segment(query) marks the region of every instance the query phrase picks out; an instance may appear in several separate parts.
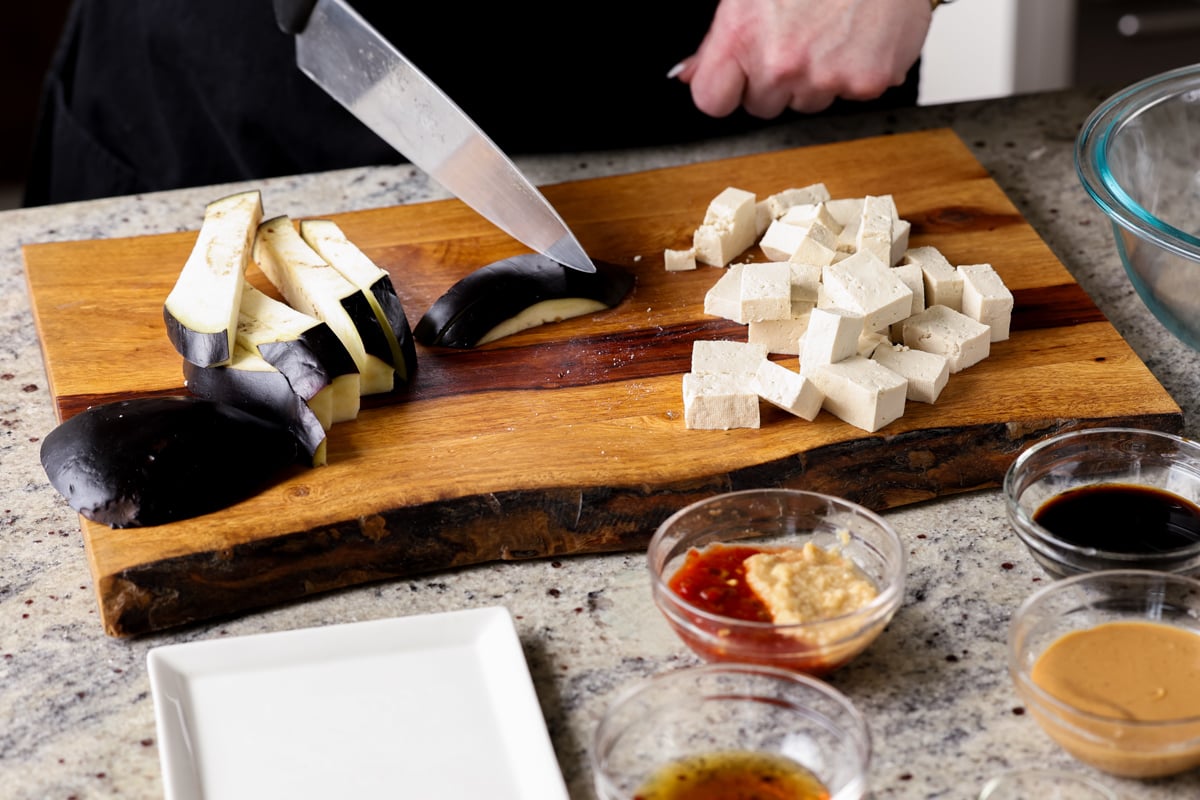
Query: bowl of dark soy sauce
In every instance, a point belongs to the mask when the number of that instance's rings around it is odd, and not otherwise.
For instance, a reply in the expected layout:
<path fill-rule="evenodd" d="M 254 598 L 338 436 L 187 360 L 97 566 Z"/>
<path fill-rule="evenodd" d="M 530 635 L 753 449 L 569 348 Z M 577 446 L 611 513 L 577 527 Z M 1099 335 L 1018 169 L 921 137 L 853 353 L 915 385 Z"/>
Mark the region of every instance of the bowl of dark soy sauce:
<path fill-rule="evenodd" d="M 1055 578 L 1109 569 L 1149 569 L 1182 574 L 1200 574 L 1200 443 L 1169 433 L 1145 429 L 1104 427 L 1075 430 L 1039 441 L 1020 453 L 1007 472 L 1003 486 L 1009 520 L 1040 566 Z"/>

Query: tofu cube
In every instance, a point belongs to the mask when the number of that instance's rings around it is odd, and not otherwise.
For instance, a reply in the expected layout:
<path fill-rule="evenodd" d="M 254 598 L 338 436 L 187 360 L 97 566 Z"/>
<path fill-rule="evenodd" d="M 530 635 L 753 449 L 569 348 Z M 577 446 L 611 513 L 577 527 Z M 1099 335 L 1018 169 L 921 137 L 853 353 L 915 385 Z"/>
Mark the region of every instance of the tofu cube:
<path fill-rule="evenodd" d="M 824 398 L 821 392 L 811 380 L 776 362 L 764 360 L 759 363 L 755 378 L 758 395 L 769 403 L 801 418 L 812 421 L 820 411 Z"/>
<path fill-rule="evenodd" d="M 683 271 L 694 270 L 697 268 L 695 247 L 686 249 L 666 249 L 664 252 L 664 263 L 666 271 Z"/>
<path fill-rule="evenodd" d="M 818 304 L 822 271 L 821 266 L 791 262 L 790 266 L 791 274 L 791 291 L 792 313 L 793 317 L 806 313 Z"/>
<path fill-rule="evenodd" d="M 824 395 L 823 408 L 849 424 L 873 433 L 903 415 L 908 384 L 905 378 L 874 360 L 857 355 L 839 362 L 825 365 L 812 372 L 810 377 Z"/>
<path fill-rule="evenodd" d="M 808 325 L 800 343 L 800 370 L 802 374 L 807 374 L 820 366 L 837 362 L 856 355 L 860 337 L 864 330 L 864 318 L 854 312 L 839 308 L 818 308 L 810 312 Z"/>
<path fill-rule="evenodd" d="M 1014 299 L 1012 294 L 994 268 L 989 264 L 975 264 L 973 265 L 961 265 L 957 268 L 963 279 L 962 310 L 964 314 L 991 328 L 991 341 L 995 342 L 1009 339 Z"/>
<path fill-rule="evenodd" d="M 948 382 L 949 374 L 949 362 L 943 355 L 912 349 L 898 343 L 897 345 L 877 348 L 871 357 L 881 364 L 902 376 L 908 381 L 906 399 L 918 402 L 934 403 Z"/>
<path fill-rule="evenodd" d="M 894 272 L 914 294 L 910 308 L 909 316 L 925 309 L 925 297 L 923 273 L 919 265 L 912 263 L 906 263 L 892 268 Z M 902 339 L 902 321 L 891 324 L 891 337 L 898 340 Z"/>
<path fill-rule="evenodd" d="M 806 313 L 800 316 L 784 320 L 751 321 L 748 326 L 748 342 L 763 345 L 768 353 L 792 355 L 800 355 L 800 339 L 805 335 L 811 315 Z"/>
<path fill-rule="evenodd" d="M 691 372 L 699 375 L 710 374 L 752 374 L 756 371 L 758 362 L 766 358 L 767 352 L 766 347 L 755 343 L 720 340 L 698 340 L 693 342 L 691 365 Z"/>
<path fill-rule="evenodd" d="M 919 265 L 922 271 L 925 289 L 925 306 L 941 305 L 959 312 L 962 309 L 963 277 L 936 247 L 928 246 L 908 249 L 902 263 Z"/>
<path fill-rule="evenodd" d="M 823 296 L 826 304 L 849 310 L 864 316 L 867 330 L 883 330 L 892 324 L 906 318 L 911 313 L 913 293 L 888 265 L 865 250 L 822 269 Z"/>
<path fill-rule="evenodd" d="M 863 207 L 855 238 L 855 250 L 869 252 L 889 267 L 892 263 L 892 237 L 894 222 L 896 218 L 894 202 L 890 196 L 866 196 L 864 200 Z"/>
<path fill-rule="evenodd" d="M 698 262 L 714 266 L 726 266 L 755 243 L 757 235 L 754 193 L 728 186 L 709 203 L 703 223 L 693 233 L 693 244 Z"/>
<path fill-rule="evenodd" d="M 951 375 L 984 360 L 990 352 L 991 333 L 990 328 L 958 311 L 939 305 L 934 305 L 906 320 L 903 326 L 903 344 L 913 349 L 939 354 L 947 358 Z"/>
<path fill-rule="evenodd" d="M 785 223 L 807 227 L 815 223 L 819 223 L 836 235 L 843 229 L 842 223 L 835 219 L 823 202 L 819 203 L 798 205 L 790 208 L 778 219 Z"/>
<path fill-rule="evenodd" d="M 792 306 L 791 269 L 787 262 L 757 262 L 744 264 L 741 274 L 739 318 L 746 321 L 784 319 L 790 318 Z"/>
<path fill-rule="evenodd" d="M 760 401 L 757 392 L 746 386 L 752 382 L 744 376 L 725 374 L 709 374 L 701 375 L 686 373 L 682 376 L 685 426 L 690 429 L 715 430 L 727 430 L 735 428 L 760 428 Z"/>
<path fill-rule="evenodd" d="M 796 206 L 820 203 L 830 200 L 830 194 L 824 183 L 816 183 L 804 187 L 787 189 L 769 196 L 762 202 L 772 219 L 777 219 L 784 215 L 788 210 Z"/>
<path fill-rule="evenodd" d="M 744 264 L 732 264 L 722 272 L 720 277 L 706 293 L 704 300 L 704 313 L 732 320 L 743 324 L 747 321 L 741 318 L 741 274 Z"/>

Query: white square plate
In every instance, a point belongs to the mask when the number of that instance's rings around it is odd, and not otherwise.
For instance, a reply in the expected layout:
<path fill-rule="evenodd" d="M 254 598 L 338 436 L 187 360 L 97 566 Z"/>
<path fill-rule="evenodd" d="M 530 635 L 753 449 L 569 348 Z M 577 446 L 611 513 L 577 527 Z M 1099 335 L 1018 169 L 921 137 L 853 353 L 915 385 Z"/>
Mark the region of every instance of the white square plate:
<path fill-rule="evenodd" d="M 152 649 L 147 658 L 167 800 L 366 797 L 467 798 L 566 800 L 567 794 L 510 613 L 495 607 L 163 646 Z"/>

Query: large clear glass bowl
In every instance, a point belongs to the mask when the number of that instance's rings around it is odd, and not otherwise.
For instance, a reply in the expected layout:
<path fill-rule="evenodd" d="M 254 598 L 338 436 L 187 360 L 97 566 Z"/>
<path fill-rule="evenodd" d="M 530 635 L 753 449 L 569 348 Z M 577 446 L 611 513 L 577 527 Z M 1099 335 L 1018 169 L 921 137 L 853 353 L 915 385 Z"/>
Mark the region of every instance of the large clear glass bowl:
<path fill-rule="evenodd" d="M 1076 142 L 1076 168 L 1085 189 L 1111 220 L 1116 246 L 1132 284 L 1149 309 L 1174 335 L 1194 348 L 1200 349 L 1200 63 L 1157 75 L 1134 84 L 1113 95 L 1093 111 L 1082 128 Z"/>

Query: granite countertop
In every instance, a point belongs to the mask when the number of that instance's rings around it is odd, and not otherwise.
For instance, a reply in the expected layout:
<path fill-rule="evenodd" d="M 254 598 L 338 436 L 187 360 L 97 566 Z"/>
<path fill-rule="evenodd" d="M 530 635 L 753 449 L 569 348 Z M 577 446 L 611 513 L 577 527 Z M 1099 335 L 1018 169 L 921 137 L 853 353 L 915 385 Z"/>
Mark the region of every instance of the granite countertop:
<path fill-rule="evenodd" d="M 573 798 L 592 798 L 588 752 L 591 733 L 614 691 L 637 678 L 694 662 L 651 606 L 643 555 L 636 553 L 495 564 L 341 591 L 285 607 L 130 640 L 108 639 L 101 628 L 77 518 L 48 484 L 38 462 L 39 441 L 56 424 L 25 284 L 20 246 L 26 243 L 151 234 L 197 228 L 197 209 L 232 185 L 0 212 L 0 796 L 14 800 L 162 797 L 163 791 L 146 656 L 157 645 L 501 604 L 512 611 L 561 767 Z M 870 720 L 875 746 L 871 780 L 875 798 L 973 798 L 988 776 L 1012 767 L 1049 765 L 1091 773 L 1054 746 L 1021 709 L 1005 670 L 1004 642 L 1009 614 L 1045 577 L 1010 530 L 998 490 L 912 505 L 886 514 L 910 548 L 907 597 L 893 623 L 872 648 L 829 680 L 851 697 Z M 1106 92 L 1074 91 L 789 124 L 754 135 L 681 147 L 516 159 L 535 183 L 554 183 L 762 151 L 936 127 L 953 128 L 1184 410 L 1186 434 L 1200 437 L 1200 356 L 1174 339 L 1150 316 L 1125 279 L 1106 221 L 1079 185 L 1072 162 L 1074 135 Z M 428 200 L 446 195 L 412 167 L 394 166 L 255 181 L 268 205 L 302 216 Z M 1129 798 L 1200 796 L 1200 772 L 1170 780 L 1144 783 L 1102 777 Z"/>

